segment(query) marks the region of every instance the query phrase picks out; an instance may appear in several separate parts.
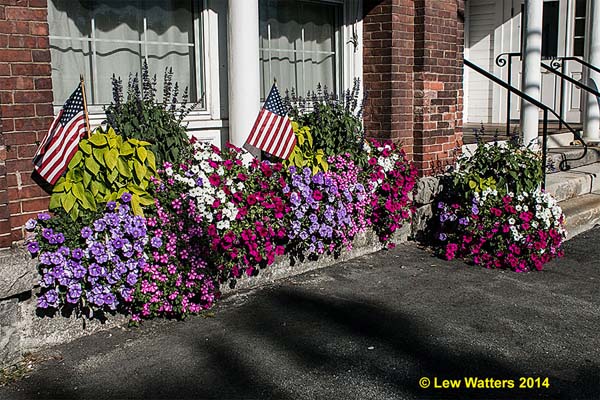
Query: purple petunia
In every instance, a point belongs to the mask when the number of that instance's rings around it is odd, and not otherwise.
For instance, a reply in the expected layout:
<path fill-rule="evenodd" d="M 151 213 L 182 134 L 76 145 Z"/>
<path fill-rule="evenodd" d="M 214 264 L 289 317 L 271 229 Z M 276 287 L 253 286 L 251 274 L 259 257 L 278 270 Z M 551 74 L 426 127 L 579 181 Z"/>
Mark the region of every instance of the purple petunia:
<path fill-rule="evenodd" d="M 37 220 L 33 219 L 29 219 L 25 224 L 25 229 L 29 231 L 33 231 L 37 225 Z"/>
<path fill-rule="evenodd" d="M 27 250 L 33 255 L 37 254 L 38 253 L 40 249 L 39 244 L 37 241 L 32 241 L 27 244 Z"/>
<path fill-rule="evenodd" d="M 93 233 L 92 229 L 88 227 L 83 227 L 81 231 L 81 237 L 84 239 L 88 239 Z"/>
<path fill-rule="evenodd" d="M 121 200 L 126 203 L 129 203 L 131 201 L 132 197 L 132 195 L 130 193 L 126 192 L 124 192 L 121 197 Z"/>

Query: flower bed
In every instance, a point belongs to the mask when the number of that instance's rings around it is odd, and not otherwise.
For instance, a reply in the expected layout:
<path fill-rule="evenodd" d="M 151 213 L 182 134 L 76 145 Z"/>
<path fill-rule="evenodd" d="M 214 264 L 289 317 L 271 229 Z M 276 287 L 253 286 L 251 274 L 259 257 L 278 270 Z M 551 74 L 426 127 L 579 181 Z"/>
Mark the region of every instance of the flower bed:
<path fill-rule="evenodd" d="M 504 146 L 480 144 L 473 155 L 461 157 L 457 171 L 446 177 L 446 191 L 437 206 L 438 229 L 436 237 L 439 254 L 446 259 L 463 258 L 486 268 L 505 268 L 520 272 L 543 269 L 544 264 L 562 255 L 561 245 L 566 236 L 564 226 L 565 218 L 557 201 L 539 187 L 543 178 L 541 160 L 536 152 L 510 144 Z"/>
<path fill-rule="evenodd" d="M 26 226 L 36 234 L 28 246 L 31 253 L 39 258 L 42 279 L 38 305 L 49 310 L 73 311 L 89 318 L 117 312 L 129 315 L 133 321 L 159 316 L 180 318 L 209 309 L 220 294 L 219 285 L 226 283 L 233 285 L 242 275 L 253 276 L 262 268 L 272 265 L 277 255 L 298 258 L 315 258 L 325 254 L 337 255 L 349 248 L 356 235 L 372 228 L 383 243 L 389 243 L 391 235 L 409 219 L 412 211 L 409 196 L 415 183 L 416 171 L 406 159 L 403 152 L 392 144 L 369 143 L 364 147 L 370 161 L 366 169 L 359 168 L 350 154 L 330 156 L 328 171 L 314 174 L 311 168 L 285 167 L 280 163 L 252 159 L 240 149 L 228 145 L 223 151 L 207 144 L 192 141 L 189 155 L 176 165 L 166 162 L 144 189 L 154 195 L 154 204 L 144 207 L 144 215 L 133 215 L 129 203 L 132 197 L 127 191 L 122 192 L 118 202 L 111 202 L 73 223 L 65 212 L 58 212 L 52 217 L 44 213 Z"/>

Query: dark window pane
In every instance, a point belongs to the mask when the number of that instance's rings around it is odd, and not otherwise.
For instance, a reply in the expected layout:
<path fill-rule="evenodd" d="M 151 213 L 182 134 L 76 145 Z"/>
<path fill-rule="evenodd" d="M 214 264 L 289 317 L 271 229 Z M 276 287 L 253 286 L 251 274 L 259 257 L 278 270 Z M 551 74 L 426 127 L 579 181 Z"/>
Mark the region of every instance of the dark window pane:
<path fill-rule="evenodd" d="M 542 58 L 550 58 L 558 56 L 558 36 L 559 14 L 559 1 L 553 1 L 551 2 L 544 2 L 543 13 L 542 47 Z"/>
<path fill-rule="evenodd" d="M 584 55 L 584 46 L 585 42 L 584 38 L 576 38 L 574 41 L 574 56 L 583 57 Z"/>
<path fill-rule="evenodd" d="M 577 0 L 576 3 L 576 17 L 585 17 L 586 13 L 586 0 Z"/>

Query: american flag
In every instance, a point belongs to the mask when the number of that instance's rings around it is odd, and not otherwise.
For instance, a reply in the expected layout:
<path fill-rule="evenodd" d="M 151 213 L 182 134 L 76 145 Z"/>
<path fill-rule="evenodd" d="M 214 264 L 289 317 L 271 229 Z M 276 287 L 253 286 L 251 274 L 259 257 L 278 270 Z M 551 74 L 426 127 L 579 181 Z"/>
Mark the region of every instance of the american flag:
<path fill-rule="evenodd" d="M 258 148 L 268 153 L 283 159 L 287 159 L 293 150 L 296 143 L 296 137 L 286 111 L 283 105 L 281 97 L 275 83 L 271 89 L 263 107 L 260 112 L 246 143 Z"/>
<path fill-rule="evenodd" d="M 79 142 L 82 136 L 86 134 L 87 129 L 82 84 L 80 83 L 78 87 L 64 104 L 61 110 L 53 122 L 48 132 L 39 147 L 34 157 L 34 170 L 44 179 L 51 184 L 55 184 L 66 169 L 68 164 L 77 151 Z"/>

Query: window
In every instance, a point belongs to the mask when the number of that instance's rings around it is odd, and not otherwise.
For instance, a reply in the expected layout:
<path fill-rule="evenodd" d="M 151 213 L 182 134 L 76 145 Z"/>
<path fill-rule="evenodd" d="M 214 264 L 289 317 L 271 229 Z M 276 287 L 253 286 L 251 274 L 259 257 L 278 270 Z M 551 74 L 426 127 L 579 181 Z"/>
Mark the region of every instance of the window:
<path fill-rule="evenodd" d="M 88 102 L 95 105 L 108 104 L 112 99 L 111 76 L 115 74 L 126 82 L 130 73 L 140 73 L 144 59 L 148 62 L 151 75 L 156 74 L 160 85 L 166 67 L 173 67 L 174 79 L 182 88 L 189 87 L 191 101 L 202 100 L 202 53 L 200 37 L 201 25 L 198 1 L 186 0 L 135 0 L 131 1 L 113 0 L 49 0 L 48 13 L 54 94 L 55 104 L 62 104 L 76 86 L 82 73 L 88 86 Z"/>
<path fill-rule="evenodd" d="M 340 23 L 342 7 L 339 3 L 283 0 L 261 0 L 259 9 L 260 13 L 260 54 L 261 76 L 261 98 L 264 99 L 275 78 L 281 91 L 294 88 L 297 93 L 304 95 L 308 91 L 315 90 L 318 83 L 332 91 L 339 92 L 341 79 L 340 72 Z"/>
<path fill-rule="evenodd" d="M 583 57 L 585 50 L 585 41 L 586 19 L 586 0 L 577 0 L 576 3 L 575 20 L 574 29 L 573 56 Z"/>
<path fill-rule="evenodd" d="M 558 54 L 558 36 L 559 16 L 559 1 L 546 1 L 543 5 L 543 17 L 542 40 L 542 58 L 549 59 L 556 57 Z"/>

